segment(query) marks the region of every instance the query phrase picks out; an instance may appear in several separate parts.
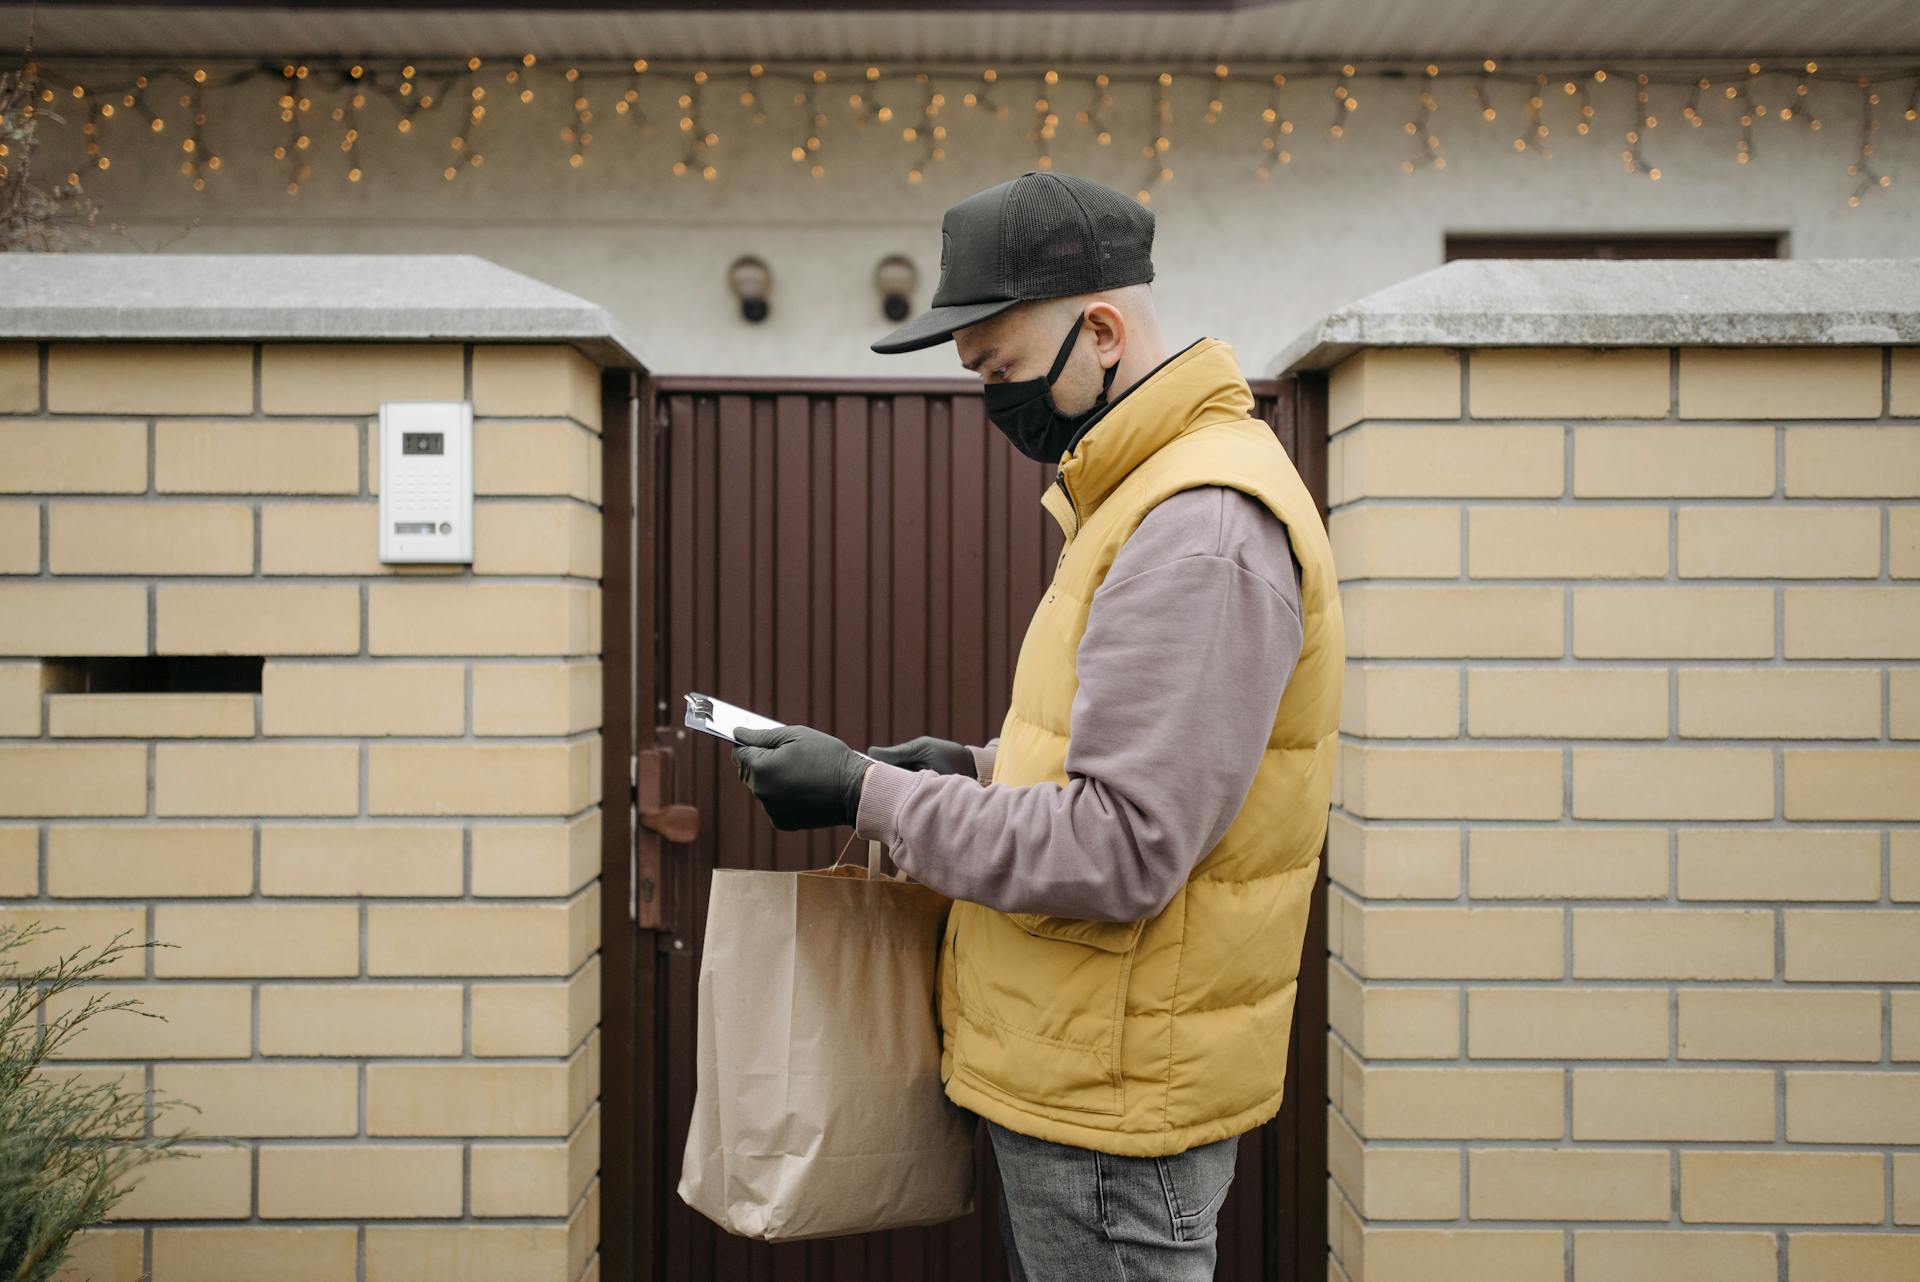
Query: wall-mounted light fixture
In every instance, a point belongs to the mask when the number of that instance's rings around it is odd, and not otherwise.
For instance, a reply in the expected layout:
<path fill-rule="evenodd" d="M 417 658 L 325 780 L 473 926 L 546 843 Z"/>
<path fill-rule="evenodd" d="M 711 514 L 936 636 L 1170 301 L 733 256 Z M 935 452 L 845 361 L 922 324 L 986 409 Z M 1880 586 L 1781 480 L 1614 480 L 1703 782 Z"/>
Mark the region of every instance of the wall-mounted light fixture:
<path fill-rule="evenodd" d="M 917 270 L 912 262 L 904 256 L 895 254 L 884 258 L 875 269 L 875 284 L 883 299 L 883 313 L 887 319 L 896 323 L 905 320 L 911 311 L 911 295 L 917 279 Z"/>
<path fill-rule="evenodd" d="M 771 273 L 765 262 L 756 256 L 746 255 L 735 260 L 727 272 L 731 290 L 740 300 L 741 313 L 748 322 L 758 323 L 764 321 L 770 313 L 770 307 L 767 298 L 770 289 Z"/>

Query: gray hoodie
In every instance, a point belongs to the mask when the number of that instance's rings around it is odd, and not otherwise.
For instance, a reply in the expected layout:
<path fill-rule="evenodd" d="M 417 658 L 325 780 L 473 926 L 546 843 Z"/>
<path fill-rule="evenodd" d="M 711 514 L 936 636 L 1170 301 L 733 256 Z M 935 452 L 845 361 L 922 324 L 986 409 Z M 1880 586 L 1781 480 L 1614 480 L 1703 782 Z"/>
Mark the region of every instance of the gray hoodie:
<path fill-rule="evenodd" d="M 1284 526 L 1257 497 L 1212 484 L 1178 492 L 1152 508 L 1120 550 L 1093 598 L 1077 658 L 1065 784 L 1012 785 L 989 783 L 998 739 L 972 748 L 980 779 L 875 763 L 865 774 L 855 827 L 857 837 L 880 840 L 906 875 L 944 894 L 1002 910 L 1124 922 L 1154 916 L 1171 900 L 1200 858 L 1220 840 L 1246 797 L 1303 640 L 1299 575 Z"/>

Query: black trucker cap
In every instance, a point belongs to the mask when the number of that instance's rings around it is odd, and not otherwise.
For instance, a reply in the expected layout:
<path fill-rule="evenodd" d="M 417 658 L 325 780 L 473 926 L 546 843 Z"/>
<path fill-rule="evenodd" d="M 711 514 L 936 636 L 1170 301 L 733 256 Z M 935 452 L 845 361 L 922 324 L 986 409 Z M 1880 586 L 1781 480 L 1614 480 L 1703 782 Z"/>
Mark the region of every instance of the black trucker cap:
<path fill-rule="evenodd" d="M 940 277 L 930 308 L 870 345 L 877 354 L 912 352 L 950 340 L 954 331 L 983 321 L 1023 301 L 1079 294 L 1151 281 L 1154 273 L 1150 255 L 1155 217 L 1145 205 L 1108 186 L 1069 174 L 1029 169 L 1018 177 L 967 197 L 947 210 L 942 223 Z"/>

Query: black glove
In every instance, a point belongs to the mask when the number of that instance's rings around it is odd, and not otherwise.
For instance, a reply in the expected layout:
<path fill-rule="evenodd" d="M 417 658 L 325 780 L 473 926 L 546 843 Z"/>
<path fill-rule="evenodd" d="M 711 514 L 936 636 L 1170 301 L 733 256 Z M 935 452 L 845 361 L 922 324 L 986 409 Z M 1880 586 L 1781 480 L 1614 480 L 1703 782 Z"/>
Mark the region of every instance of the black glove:
<path fill-rule="evenodd" d="M 966 745 L 950 740 L 923 735 L 900 744 L 887 747 L 868 747 L 867 754 L 877 760 L 911 770 L 930 770 L 943 774 L 961 774 L 977 778 L 976 764 L 973 753 Z"/>
<path fill-rule="evenodd" d="M 855 823 L 864 773 L 871 763 L 836 737 L 802 724 L 770 729 L 736 728 L 733 754 L 741 779 L 746 782 L 777 828 L 789 831 Z"/>

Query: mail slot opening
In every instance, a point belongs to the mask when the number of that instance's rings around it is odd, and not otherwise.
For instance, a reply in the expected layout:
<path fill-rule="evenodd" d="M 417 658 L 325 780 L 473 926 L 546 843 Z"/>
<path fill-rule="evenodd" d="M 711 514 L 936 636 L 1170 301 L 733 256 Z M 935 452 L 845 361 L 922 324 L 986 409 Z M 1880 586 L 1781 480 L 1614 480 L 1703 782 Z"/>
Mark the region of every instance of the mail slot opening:
<path fill-rule="evenodd" d="M 149 655 L 145 656 L 87 656 L 50 658 L 46 662 L 56 670 L 50 686 L 65 693 L 259 693 L 262 689 L 263 655 Z"/>

